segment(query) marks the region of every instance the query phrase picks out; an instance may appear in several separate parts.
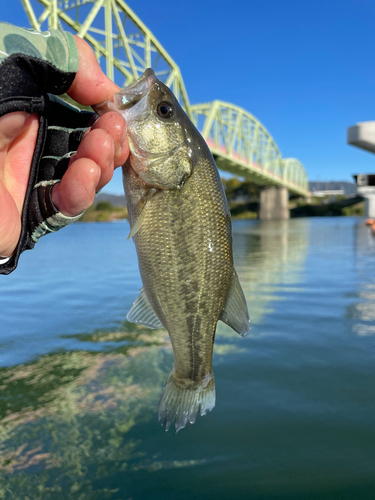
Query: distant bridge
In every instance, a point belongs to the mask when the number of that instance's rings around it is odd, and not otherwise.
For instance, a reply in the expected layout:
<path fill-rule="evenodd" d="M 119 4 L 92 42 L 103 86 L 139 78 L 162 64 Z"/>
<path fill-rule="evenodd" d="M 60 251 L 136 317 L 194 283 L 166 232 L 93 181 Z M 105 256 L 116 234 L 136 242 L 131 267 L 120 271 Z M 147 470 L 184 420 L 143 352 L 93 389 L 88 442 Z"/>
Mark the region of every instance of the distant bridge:
<path fill-rule="evenodd" d="M 229 103 L 216 100 L 211 103 L 192 105 L 191 110 L 192 118 L 208 144 L 219 168 L 245 178 L 257 184 L 264 186 L 285 186 L 291 193 L 303 196 L 309 196 L 308 179 L 305 169 L 299 161 L 293 158 L 282 159 L 281 154 L 272 137 L 267 130 L 253 115 L 239 107 Z"/>
<path fill-rule="evenodd" d="M 299 161 L 293 158 L 283 159 L 277 146 L 266 128 L 250 113 L 234 105 L 216 100 L 209 103 L 191 106 L 179 68 L 149 29 L 143 23 L 123 0 L 21 0 L 33 28 L 39 30 L 62 28 L 75 33 L 91 44 L 102 67 L 108 76 L 121 86 L 127 85 L 139 77 L 147 67 L 153 68 L 157 77 L 171 88 L 206 140 L 220 169 L 245 178 L 261 186 L 281 187 L 296 195 L 309 196 L 308 179 L 305 169 Z"/>

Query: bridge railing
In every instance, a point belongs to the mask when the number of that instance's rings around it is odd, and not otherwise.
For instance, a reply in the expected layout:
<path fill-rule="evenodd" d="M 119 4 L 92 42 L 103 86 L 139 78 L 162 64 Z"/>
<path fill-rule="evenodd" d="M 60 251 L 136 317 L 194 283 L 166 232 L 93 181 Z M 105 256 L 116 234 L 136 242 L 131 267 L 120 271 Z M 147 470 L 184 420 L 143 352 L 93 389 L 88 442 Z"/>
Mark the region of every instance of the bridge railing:
<path fill-rule="evenodd" d="M 220 168 L 250 179 L 259 184 L 276 184 L 284 185 L 297 194 L 308 195 L 308 180 L 304 167 L 297 159 L 283 159 L 279 150 L 271 135 L 267 130 L 253 115 L 239 107 L 229 103 L 216 100 L 209 103 L 199 104 L 191 106 L 192 119 L 202 134 L 210 148 Z"/>

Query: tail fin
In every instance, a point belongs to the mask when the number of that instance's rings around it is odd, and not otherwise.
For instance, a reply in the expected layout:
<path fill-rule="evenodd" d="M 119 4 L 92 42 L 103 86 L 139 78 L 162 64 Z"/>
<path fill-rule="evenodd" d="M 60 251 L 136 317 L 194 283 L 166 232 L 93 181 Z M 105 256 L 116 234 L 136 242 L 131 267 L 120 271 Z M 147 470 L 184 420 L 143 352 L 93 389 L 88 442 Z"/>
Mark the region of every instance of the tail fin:
<path fill-rule="evenodd" d="M 215 404 L 215 384 L 212 372 L 205 377 L 205 378 L 200 386 L 195 389 L 185 389 L 178 386 L 172 372 L 167 381 L 165 389 L 160 401 L 158 409 L 158 417 L 161 425 L 165 424 L 167 432 L 175 418 L 175 424 L 176 432 L 185 427 L 188 422 L 192 424 L 195 422 L 197 412 L 200 410 L 201 416 L 203 416 L 214 408 Z"/>

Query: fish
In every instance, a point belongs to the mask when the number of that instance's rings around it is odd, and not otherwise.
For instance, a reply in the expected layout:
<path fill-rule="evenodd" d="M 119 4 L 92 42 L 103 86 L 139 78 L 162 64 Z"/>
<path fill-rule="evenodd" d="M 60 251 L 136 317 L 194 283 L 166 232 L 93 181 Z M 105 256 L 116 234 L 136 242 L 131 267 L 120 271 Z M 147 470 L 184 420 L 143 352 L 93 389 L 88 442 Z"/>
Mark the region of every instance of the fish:
<path fill-rule="evenodd" d="M 113 96 L 112 100 L 94 109 L 99 114 L 113 110 L 120 112 L 126 121 L 130 155 L 123 167 L 123 179 L 131 230 L 129 235 L 135 243 L 143 286 L 127 316 L 128 321 L 141 324 L 151 328 L 164 328 L 168 331 L 174 354 L 174 367 L 168 378 L 158 406 L 158 420 L 168 430 L 174 421 L 176 433 L 189 423 L 193 424 L 199 411 L 202 416 L 215 407 L 215 382 L 212 367 L 212 355 L 217 322 L 221 320 L 242 336 L 248 335 L 250 322 L 246 300 L 233 264 L 231 217 L 226 197 L 216 164 L 205 141 L 168 87 L 158 80 L 150 67 L 132 84 Z"/>

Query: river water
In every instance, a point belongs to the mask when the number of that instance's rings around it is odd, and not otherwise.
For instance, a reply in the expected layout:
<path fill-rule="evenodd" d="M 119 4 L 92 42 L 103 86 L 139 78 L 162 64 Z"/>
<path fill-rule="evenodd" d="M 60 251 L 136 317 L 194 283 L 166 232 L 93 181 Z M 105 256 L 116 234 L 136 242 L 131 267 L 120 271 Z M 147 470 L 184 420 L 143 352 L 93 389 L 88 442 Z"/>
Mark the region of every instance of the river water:
<path fill-rule="evenodd" d="M 157 425 L 156 406 L 174 359 L 164 330 L 152 330 L 126 322 L 126 315 L 141 286 L 134 245 L 127 241 L 128 222 L 75 224 L 41 240 L 34 251 L 23 254 L 18 268 L 11 276 L 0 276 L 0 499 L 23 500 L 100 500 L 279 499 L 375 499 L 375 240 L 361 218 L 334 218 L 296 219 L 286 222 L 234 221 L 234 260 L 248 303 L 253 326 L 250 335 L 244 339 L 219 322 L 213 360 L 217 394 L 215 410 L 176 434 Z"/>

